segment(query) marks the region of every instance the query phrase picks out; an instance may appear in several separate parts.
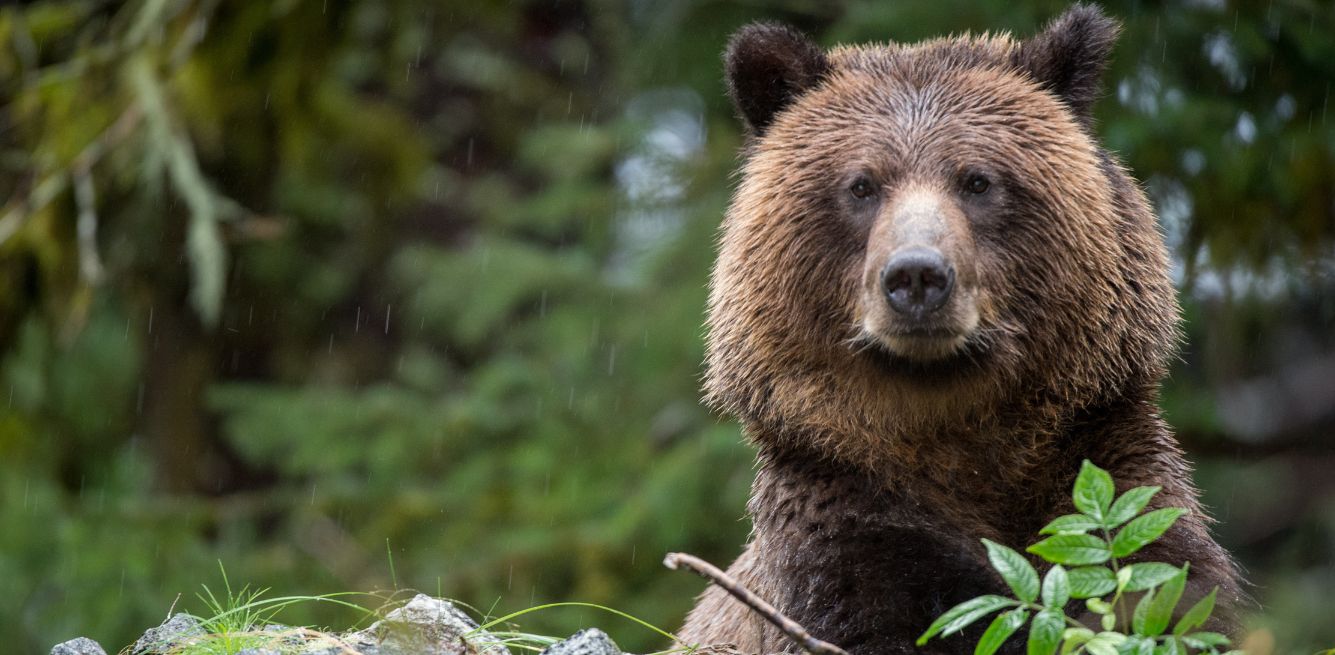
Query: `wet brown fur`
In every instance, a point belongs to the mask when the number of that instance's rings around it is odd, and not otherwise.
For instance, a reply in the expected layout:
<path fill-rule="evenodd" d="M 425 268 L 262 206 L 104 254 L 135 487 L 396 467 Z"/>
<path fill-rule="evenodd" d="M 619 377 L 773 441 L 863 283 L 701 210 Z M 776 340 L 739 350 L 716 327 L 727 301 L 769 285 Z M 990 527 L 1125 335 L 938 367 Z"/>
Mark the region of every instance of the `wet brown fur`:
<path fill-rule="evenodd" d="M 1221 630 L 1234 627 L 1227 609 L 1239 596 L 1234 565 L 1210 537 L 1186 461 L 1157 409 L 1158 388 L 1179 338 L 1179 315 L 1162 238 L 1143 191 L 1093 138 L 1089 113 L 1117 26 L 1094 8 L 1077 7 L 1028 42 L 1000 36 L 963 36 L 907 45 L 841 47 L 824 54 L 784 27 L 755 26 L 736 36 L 727 57 L 734 98 L 751 133 L 735 198 L 726 217 L 711 287 L 706 392 L 710 404 L 741 419 L 760 456 L 751 508 L 754 536 L 729 572 L 811 631 L 857 655 L 913 651 L 912 641 L 943 610 L 976 594 L 1006 591 L 987 567 L 980 539 L 989 538 L 1023 550 L 1046 521 L 1071 511 L 1068 490 L 1085 457 L 1113 473 L 1120 490 L 1147 483 L 1164 486 L 1153 505 L 1186 507 L 1192 512 L 1142 557 L 1192 565 L 1192 594 L 1221 584 Z M 950 229 L 940 239 L 959 270 L 958 287 L 976 306 L 979 324 L 957 357 L 923 362 L 890 354 L 861 328 L 876 307 L 867 297 L 867 275 L 895 245 L 884 222 L 913 193 L 936 199 Z M 709 589 L 680 632 L 689 643 L 735 643 L 743 652 L 793 651 L 777 633 L 716 589 Z M 877 210 L 860 213 L 847 205 L 847 180 L 862 172 L 878 181 Z M 965 170 L 986 170 L 996 191 L 983 203 L 961 195 L 957 181 Z M 961 652 L 973 647 L 960 637 L 929 644 L 928 651 Z M 772 84 L 738 82 L 758 69 Z"/>

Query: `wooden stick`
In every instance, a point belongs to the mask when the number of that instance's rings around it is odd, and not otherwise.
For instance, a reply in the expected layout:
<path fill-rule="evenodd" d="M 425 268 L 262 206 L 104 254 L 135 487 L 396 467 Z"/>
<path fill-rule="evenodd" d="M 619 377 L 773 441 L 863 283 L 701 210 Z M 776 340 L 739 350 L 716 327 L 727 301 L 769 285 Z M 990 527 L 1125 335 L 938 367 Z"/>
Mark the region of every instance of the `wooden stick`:
<path fill-rule="evenodd" d="M 811 636 L 801 625 L 784 615 L 770 604 L 742 585 L 726 573 L 706 561 L 687 553 L 669 553 L 664 560 L 664 564 L 668 569 L 679 570 L 682 566 L 713 582 L 782 631 L 785 635 L 811 655 L 849 655 L 839 647 Z"/>

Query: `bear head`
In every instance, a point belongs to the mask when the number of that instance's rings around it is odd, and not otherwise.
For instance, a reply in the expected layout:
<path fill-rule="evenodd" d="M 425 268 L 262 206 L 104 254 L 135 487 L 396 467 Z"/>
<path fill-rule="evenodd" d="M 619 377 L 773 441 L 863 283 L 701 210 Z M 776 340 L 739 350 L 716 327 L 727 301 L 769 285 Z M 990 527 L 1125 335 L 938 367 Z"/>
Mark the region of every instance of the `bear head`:
<path fill-rule="evenodd" d="M 1093 138 L 1091 110 L 1119 25 L 1094 7 L 1076 6 L 1029 40 L 1004 35 L 961 36 L 918 43 L 842 47 L 826 52 L 794 30 L 770 23 L 746 26 L 733 37 L 724 56 L 730 94 L 748 131 L 739 184 L 721 230 L 720 253 L 711 281 L 705 390 L 711 404 L 744 420 L 753 439 L 814 445 L 817 453 L 863 462 L 902 451 L 901 444 L 982 430 L 1003 415 L 1043 416 L 1049 423 L 1104 398 L 1123 397 L 1127 387 L 1156 389 L 1178 338 L 1178 311 L 1163 240 L 1143 192 Z"/>

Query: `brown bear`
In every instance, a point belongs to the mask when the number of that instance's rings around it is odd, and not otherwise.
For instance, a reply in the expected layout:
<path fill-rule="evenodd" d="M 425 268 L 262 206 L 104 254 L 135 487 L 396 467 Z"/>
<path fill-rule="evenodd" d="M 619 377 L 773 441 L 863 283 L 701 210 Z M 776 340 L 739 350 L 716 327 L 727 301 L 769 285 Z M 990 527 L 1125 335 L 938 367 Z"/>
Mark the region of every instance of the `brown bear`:
<path fill-rule="evenodd" d="M 760 454 L 750 507 L 754 534 L 728 572 L 820 638 L 860 655 L 917 651 L 912 642 L 944 610 L 982 593 L 1008 593 L 987 562 L 982 537 L 1023 550 L 1050 519 L 1072 512 L 1071 485 L 1085 458 L 1111 472 L 1120 487 L 1162 485 L 1151 507 L 1182 506 L 1191 513 L 1137 558 L 1191 565 L 1187 600 L 1221 587 L 1215 629 L 1231 630 L 1240 591 L 1234 564 L 1211 537 L 1183 453 L 1157 410 L 1158 389 L 1179 338 L 1179 315 L 1164 242 L 1144 193 L 1093 134 L 1091 111 L 1119 25 L 1093 6 L 1075 6 L 1028 41 L 1003 35 L 961 36 L 914 44 L 841 47 L 825 52 L 793 29 L 757 23 L 736 32 L 724 55 L 730 94 L 749 133 L 738 187 L 724 222 L 709 303 L 706 397 L 713 406 L 740 419 Z M 679 633 L 689 644 L 731 643 L 747 654 L 794 650 L 778 632 L 717 588 L 708 589 Z M 974 641 L 958 636 L 929 643 L 927 650 L 963 653 Z"/>

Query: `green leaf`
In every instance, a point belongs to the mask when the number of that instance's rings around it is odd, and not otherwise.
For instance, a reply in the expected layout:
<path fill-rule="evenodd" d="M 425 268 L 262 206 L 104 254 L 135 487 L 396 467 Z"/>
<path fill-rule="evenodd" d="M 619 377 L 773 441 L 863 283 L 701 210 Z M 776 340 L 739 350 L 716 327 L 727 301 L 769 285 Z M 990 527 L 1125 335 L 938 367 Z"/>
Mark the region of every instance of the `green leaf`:
<path fill-rule="evenodd" d="M 1179 600 L 1184 589 L 1188 570 L 1185 564 L 1182 569 L 1154 592 L 1153 597 L 1147 606 L 1143 622 L 1142 629 L 1136 631 L 1146 636 L 1157 636 L 1162 634 L 1167 628 L 1172 616 L 1173 611 Z"/>
<path fill-rule="evenodd" d="M 1151 562 L 1132 564 L 1121 570 L 1130 571 L 1129 579 L 1124 588 L 1125 592 L 1143 591 L 1158 586 L 1172 577 L 1179 571 L 1178 567 L 1166 563 Z"/>
<path fill-rule="evenodd" d="M 1040 534 L 1083 534 L 1091 530 L 1102 528 L 1102 523 L 1082 514 L 1070 514 L 1056 518 L 1040 530 Z"/>
<path fill-rule="evenodd" d="M 1089 651 L 1093 655 L 1117 655 L 1117 646 L 1127 640 L 1124 635 L 1120 635 L 1115 632 L 1099 632 L 1094 638 L 1085 643 L 1085 650 Z"/>
<path fill-rule="evenodd" d="M 1055 535 L 1030 546 L 1028 552 L 1036 554 L 1051 562 L 1067 565 L 1087 565 L 1105 563 L 1110 557 L 1108 546 L 1104 541 L 1091 535 Z"/>
<path fill-rule="evenodd" d="M 1185 635 L 1181 638 L 1185 644 L 1193 648 L 1202 650 L 1228 645 L 1232 642 L 1227 636 L 1219 633 L 1202 631 Z"/>
<path fill-rule="evenodd" d="M 1025 602 L 1033 602 L 1038 596 L 1040 583 L 1038 574 L 1032 565 L 1021 554 L 1010 548 L 987 539 L 983 539 L 991 565 L 997 570 L 1019 599 Z"/>
<path fill-rule="evenodd" d="M 1154 655 L 1185 655 L 1178 641 L 1170 638 L 1165 641 L 1154 649 Z"/>
<path fill-rule="evenodd" d="M 1147 506 L 1152 497 L 1162 488 L 1158 486 L 1144 486 L 1133 488 L 1124 493 L 1113 503 L 1108 512 L 1105 523 L 1108 528 L 1113 528 L 1131 519 Z"/>
<path fill-rule="evenodd" d="M 1153 640 L 1141 637 L 1136 637 L 1132 636 L 1118 646 L 1119 655 L 1152 655 L 1155 643 Z"/>
<path fill-rule="evenodd" d="M 1133 520 L 1118 532 L 1112 540 L 1112 552 L 1114 557 L 1120 558 L 1132 554 L 1158 538 L 1183 515 L 1187 513 L 1185 509 L 1179 508 L 1163 508 L 1146 514 Z"/>
<path fill-rule="evenodd" d="M 1132 619 L 1132 629 L 1135 634 L 1146 634 L 1146 623 L 1149 609 L 1155 594 L 1155 590 L 1149 590 L 1140 600 L 1134 609 Z"/>
<path fill-rule="evenodd" d="M 1148 634 L 1145 631 L 1145 619 L 1149 614 L 1149 604 L 1155 602 L 1155 590 L 1149 590 L 1144 596 L 1140 596 L 1140 602 L 1136 604 L 1136 608 L 1131 613 L 1131 631 L 1138 635 Z"/>
<path fill-rule="evenodd" d="M 1097 634 L 1095 639 L 1101 639 L 1115 646 L 1119 646 L 1126 642 L 1129 638 L 1128 636 L 1117 632 L 1105 631 Z"/>
<path fill-rule="evenodd" d="M 1069 580 L 1072 598 L 1088 598 L 1099 597 L 1112 592 L 1116 586 L 1116 582 L 1113 572 L 1108 568 L 1097 566 L 1090 566 L 1071 569 L 1067 572 Z"/>
<path fill-rule="evenodd" d="M 1114 483 L 1108 472 L 1092 464 L 1089 460 L 1085 460 L 1077 477 L 1073 490 L 1073 500 L 1076 508 L 1091 518 L 1103 523 L 1114 496 Z"/>
<path fill-rule="evenodd" d="M 1080 628 L 1067 628 L 1063 633 L 1062 637 L 1063 641 L 1061 651 L 1061 655 L 1067 655 L 1075 650 L 1095 637 L 1095 633 L 1091 630 L 1082 627 Z"/>
<path fill-rule="evenodd" d="M 1053 655 L 1062 638 L 1065 621 L 1064 613 L 1058 609 L 1050 608 L 1037 613 L 1032 621 L 1027 643 L 1027 655 Z"/>
<path fill-rule="evenodd" d="M 989 626 L 980 639 L 974 651 L 974 655 L 993 655 L 1005 641 L 1021 627 L 1028 618 L 1028 612 L 1023 609 L 1016 609 L 998 615 Z"/>
<path fill-rule="evenodd" d="M 1016 605 L 1017 601 L 995 595 L 984 595 L 959 604 L 947 611 L 935 620 L 917 641 L 917 645 L 922 646 L 928 639 L 939 634 L 946 635 L 955 633 L 986 615 L 1001 608 Z"/>
<path fill-rule="evenodd" d="M 1181 618 L 1173 629 L 1173 635 L 1183 635 L 1205 623 L 1214 609 L 1218 588 L 1216 587 L 1208 594 L 1192 606 Z"/>
<path fill-rule="evenodd" d="M 1069 577 L 1064 567 L 1058 564 L 1053 566 L 1044 576 L 1042 584 L 1042 598 L 1044 606 L 1060 610 L 1064 607 L 1071 595 Z"/>
<path fill-rule="evenodd" d="M 1113 612 L 1113 608 L 1112 604 L 1100 598 L 1090 598 L 1086 600 L 1086 606 L 1089 611 L 1093 613 L 1103 615 L 1110 614 Z"/>

